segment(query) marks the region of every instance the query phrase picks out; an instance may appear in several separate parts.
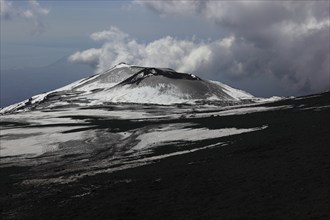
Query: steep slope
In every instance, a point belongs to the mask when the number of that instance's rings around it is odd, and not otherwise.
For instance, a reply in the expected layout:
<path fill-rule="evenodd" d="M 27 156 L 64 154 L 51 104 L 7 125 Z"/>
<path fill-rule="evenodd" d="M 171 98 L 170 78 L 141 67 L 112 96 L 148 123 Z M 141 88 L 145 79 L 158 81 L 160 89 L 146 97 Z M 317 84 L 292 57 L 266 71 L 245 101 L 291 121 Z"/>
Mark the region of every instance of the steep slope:
<path fill-rule="evenodd" d="M 192 74 L 180 73 L 168 68 L 158 68 L 133 66 L 121 63 L 109 70 L 80 80 L 56 90 L 34 96 L 27 100 L 7 107 L 1 110 L 0 113 L 5 113 L 23 110 L 28 110 L 38 108 L 47 108 L 75 106 L 79 106 L 102 105 L 109 102 L 167 104 L 182 103 L 189 103 L 191 104 L 202 101 L 219 101 L 228 104 L 244 102 L 255 99 L 252 95 L 219 82 L 204 80 Z"/>

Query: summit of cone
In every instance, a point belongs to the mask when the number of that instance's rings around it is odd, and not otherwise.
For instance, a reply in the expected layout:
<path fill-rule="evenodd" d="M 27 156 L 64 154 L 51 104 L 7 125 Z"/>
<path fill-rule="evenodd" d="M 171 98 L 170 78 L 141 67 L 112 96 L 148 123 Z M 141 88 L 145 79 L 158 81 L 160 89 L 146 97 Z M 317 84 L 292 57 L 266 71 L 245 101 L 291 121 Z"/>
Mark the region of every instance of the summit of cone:
<path fill-rule="evenodd" d="M 191 104 L 208 101 L 217 101 L 229 104 L 246 102 L 248 100 L 253 100 L 255 97 L 248 93 L 231 87 L 222 83 L 203 79 L 193 74 L 176 72 L 175 70 L 168 68 L 145 67 L 125 64 L 121 63 L 106 71 L 87 77 L 55 90 L 34 96 L 29 99 L 2 109 L 1 113 L 30 110 L 35 109 L 44 109 L 74 106 L 84 106 L 103 105 L 107 103 L 121 103 L 158 104 L 167 105 L 181 103 L 186 103 Z"/>

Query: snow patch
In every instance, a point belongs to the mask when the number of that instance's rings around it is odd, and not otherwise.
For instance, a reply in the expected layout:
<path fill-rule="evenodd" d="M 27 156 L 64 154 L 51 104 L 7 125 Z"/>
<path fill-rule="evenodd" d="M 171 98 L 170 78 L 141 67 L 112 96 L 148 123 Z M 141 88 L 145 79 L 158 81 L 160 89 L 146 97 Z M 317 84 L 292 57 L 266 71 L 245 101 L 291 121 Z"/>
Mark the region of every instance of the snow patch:
<path fill-rule="evenodd" d="M 159 84 L 158 86 L 152 87 L 147 86 L 132 88 L 128 85 L 123 86 L 109 90 L 103 91 L 90 95 L 89 98 L 97 101 L 101 104 L 103 102 L 114 102 L 137 103 L 154 103 L 168 105 L 177 103 L 188 102 L 192 102 L 189 95 L 185 95 L 180 92 L 175 86 L 171 85 L 167 85 Z M 166 86 L 166 90 L 164 89 Z"/>
<path fill-rule="evenodd" d="M 188 128 L 176 129 L 173 130 L 173 126 L 170 130 L 158 130 L 148 133 L 140 135 L 138 138 L 140 141 L 132 150 L 144 150 L 149 148 L 154 147 L 167 142 L 188 141 L 196 141 L 214 138 L 217 138 L 239 134 L 249 132 L 260 130 L 267 128 L 267 126 L 263 126 L 263 127 L 244 129 L 231 128 L 217 129 L 212 130 L 205 128 L 198 128 L 192 129 Z"/>
<path fill-rule="evenodd" d="M 285 106 L 271 107 L 253 107 L 237 108 L 229 110 L 220 111 L 219 114 L 215 114 L 220 116 L 237 115 L 248 114 L 258 112 L 271 111 L 278 110 L 289 109 L 294 107 L 290 105 L 283 105 Z"/>
<path fill-rule="evenodd" d="M 116 65 L 110 70 L 121 68 L 129 68 L 132 66 L 125 63 L 120 63 Z"/>
<path fill-rule="evenodd" d="M 210 81 L 210 82 L 220 86 L 224 88 L 225 92 L 236 100 L 245 99 L 252 99 L 255 97 L 249 93 L 246 92 L 238 89 L 233 88 L 227 85 L 217 81 Z"/>
<path fill-rule="evenodd" d="M 58 144 L 68 141 L 77 140 L 82 140 L 88 136 L 88 131 L 68 133 L 63 133 L 63 132 L 74 129 L 83 128 L 85 127 L 77 126 L 68 128 L 68 127 L 35 128 L 13 129 L 5 129 L 1 130 L 1 143 L 0 147 L 1 151 L 1 157 L 10 156 L 15 156 L 29 154 L 33 156 L 37 156 L 50 151 L 54 151 L 58 149 Z"/>

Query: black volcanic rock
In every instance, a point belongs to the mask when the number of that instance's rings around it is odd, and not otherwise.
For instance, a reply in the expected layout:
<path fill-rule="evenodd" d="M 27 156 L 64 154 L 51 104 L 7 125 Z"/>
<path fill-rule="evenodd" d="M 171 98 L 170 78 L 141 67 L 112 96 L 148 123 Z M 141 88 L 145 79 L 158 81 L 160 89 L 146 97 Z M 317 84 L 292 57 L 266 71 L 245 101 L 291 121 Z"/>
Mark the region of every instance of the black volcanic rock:
<path fill-rule="evenodd" d="M 166 77 L 171 79 L 182 80 L 180 79 L 191 80 L 201 80 L 200 78 L 195 76 L 191 74 L 183 73 L 179 73 L 171 69 L 167 69 L 149 68 L 143 68 L 143 69 L 136 73 L 132 76 L 128 78 L 117 85 L 133 84 L 137 84 L 145 78 L 148 77 L 157 76 L 161 76 Z"/>
<path fill-rule="evenodd" d="M 283 99 L 275 102 L 260 103 L 227 107 L 204 105 L 187 105 L 183 104 L 163 106 L 158 105 L 109 103 L 103 106 L 73 107 L 14 113 L 1 116 L 0 195 L 1 219 L 190 219 L 330 219 L 329 203 L 330 129 L 328 122 L 330 118 L 330 92 L 303 97 Z"/>

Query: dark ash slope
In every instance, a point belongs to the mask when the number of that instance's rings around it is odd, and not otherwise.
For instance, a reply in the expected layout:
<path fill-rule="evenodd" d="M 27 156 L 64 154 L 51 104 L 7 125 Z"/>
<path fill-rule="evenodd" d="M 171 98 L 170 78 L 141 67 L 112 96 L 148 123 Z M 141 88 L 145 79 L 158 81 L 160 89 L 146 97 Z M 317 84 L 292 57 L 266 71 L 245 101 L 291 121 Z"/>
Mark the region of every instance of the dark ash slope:
<path fill-rule="evenodd" d="M 259 112 L 245 115 L 214 116 L 199 121 L 211 127 L 253 127 L 267 124 L 268 128 L 262 131 L 221 138 L 217 141 L 229 143 L 229 145 L 217 148 L 204 150 L 184 155 L 167 158 L 150 165 L 116 172 L 111 174 L 100 174 L 95 176 L 82 178 L 77 182 L 62 185 L 30 186 L 21 185 L 20 182 L 36 172 L 33 167 L 1 167 L 1 214 L 3 219 L 330 219 L 329 207 L 330 201 L 329 187 L 330 157 L 330 128 L 328 123 L 330 119 L 330 92 L 299 99 L 291 99 L 263 105 L 272 106 L 292 105 L 293 108 L 276 111 Z M 181 119 L 189 122 L 194 119 Z M 47 172 L 57 172 L 52 169 Z"/>

